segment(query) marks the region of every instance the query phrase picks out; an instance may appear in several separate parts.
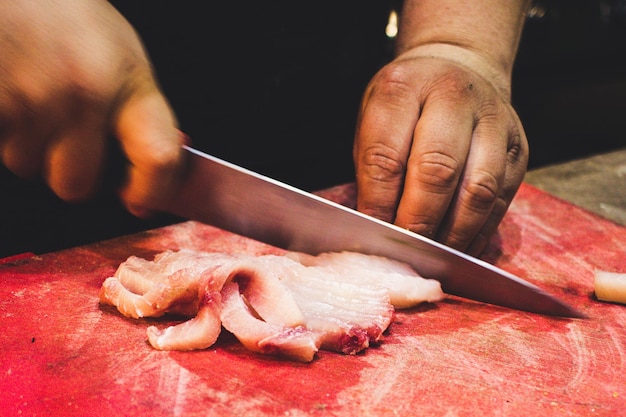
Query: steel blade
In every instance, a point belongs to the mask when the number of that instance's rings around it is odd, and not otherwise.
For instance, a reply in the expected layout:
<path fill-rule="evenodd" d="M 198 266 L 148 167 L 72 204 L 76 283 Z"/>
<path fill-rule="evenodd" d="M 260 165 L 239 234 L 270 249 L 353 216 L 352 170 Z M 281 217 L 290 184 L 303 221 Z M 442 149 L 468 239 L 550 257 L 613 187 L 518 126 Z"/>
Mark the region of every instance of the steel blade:
<path fill-rule="evenodd" d="M 422 276 L 439 280 L 445 293 L 465 298 L 524 311 L 563 317 L 585 317 L 581 313 L 535 285 L 483 261 L 424 237 L 328 200 L 185 146 L 190 155 L 189 175 L 168 211 L 183 218 L 192 219 L 284 249 L 315 254 L 330 251 L 353 251 L 392 258 L 410 264 Z"/>

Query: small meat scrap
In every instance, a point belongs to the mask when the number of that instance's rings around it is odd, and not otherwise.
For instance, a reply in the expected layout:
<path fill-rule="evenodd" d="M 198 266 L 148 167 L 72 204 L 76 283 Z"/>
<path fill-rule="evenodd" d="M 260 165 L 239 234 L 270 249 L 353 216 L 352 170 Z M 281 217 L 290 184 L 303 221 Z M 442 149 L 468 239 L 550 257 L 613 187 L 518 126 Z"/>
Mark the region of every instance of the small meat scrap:
<path fill-rule="evenodd" d="M 597 269 L 594 272 L 594 291 L 596 296 L 599 300 L 616 303 L 626 304 L 626 273 L 613 272 Z"/>
<path fill-rule="evenodd" d="M 162 329 L 152 326 L 147 329 L 148 341 L 157 350 L 187 350 L 206 349 L 215 343 L 222 329 L 229 331 L 249 350 L 263 354 L 275 355 L 302 362 L 312 361 L 319 349 L 351 354 L 355 354 L 380 341 L 391 322 L 395 308 L 408 308 L 424 302 L 437 302 L 444 298 L 439 281 L 422 278 L 409 265 L 382 257 L 351 252 L 325 253 L 315 256 L 290 251 L 285 255 L 234 255 L 187 250 L 161 252 L 151 261 L 132 256 L 120 265 L 114 275 L 104 281 L 100 293 L 101 303 L 115 306 L 122 315 L 133 318 L 158 317 L 168 313 L 189 318 L 179 324 Z"/>

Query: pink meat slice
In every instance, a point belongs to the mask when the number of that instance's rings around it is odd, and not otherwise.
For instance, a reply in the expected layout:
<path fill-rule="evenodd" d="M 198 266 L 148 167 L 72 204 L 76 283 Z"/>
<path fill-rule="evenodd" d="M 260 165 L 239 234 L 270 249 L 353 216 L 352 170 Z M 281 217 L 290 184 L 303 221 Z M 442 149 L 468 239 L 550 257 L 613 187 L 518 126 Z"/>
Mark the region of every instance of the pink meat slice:
<path fill-rule="evenodd" d="M 129 257 L 126 261 L 121 264 L 114 275 L 129 290 L 137 294 L 144 294 L 153 288 L 154 284 L 164 281 L 174 273 L 180 270 L 187 270 L 189 276 L 196 276 L 209 267 L 213 267 L 233 257 L 229 255 L 221 253 L 210 253 L 187 250 L 181 250 L 179 251 L 167 251 L 157 254 L 152 261 L 134 256 Z"/>
<path fill-rule="evenodd" d="M 214 343 L 221 331 L 220 305 L 220 292 L 225 282 L 231 280 L 237 283 L 246 302 L 264 322 L 285 327 L 304 326 L 304 317 L 289 291 L 281 282 L 276 274 L 276 269 L 269 268 L 257 258 L 249 256 L 229 256 L 182 251 L 159 254 L 153 262 L 143 261 L 133 257 L 121 265 L 115 276 L 105 280 L 101 293 L 102 301 L 117 306 L 121 313 L 130 317 L 155 317 L 168 313 L 190 313 L 197 314 L 191 320 L 160 330 L 154 325 L 147 330 L 149 341 L 154 348 L 162 350 L 186 350 L 207 348 Z M 137 283 L 153 282 L 152 288 L 141 287 L 146 293 L 136 295 L 121 283 L 137 290 Z M 229 328 L 244 342 L 248 336 L 240 330 L 235 321 L 231 318 L 230 323 L 236 323 Z M 247 346 L 257 342 L 259 346 L 270 346 L 270 339 L 265 335 L 266 341 L 249 342 Z M 274 351 L 281 351 L 279 340 L 290 340 L 282 337 L 273 341 Z M 308 340 L 309 344 L 317 351 L 317 347 Z M 291 351 L 287 356 L 299 356 Z M 304 333 L 300 331 L 293 335 Z"/>
<path fill-rule="evenodd" d="M 314 333 L 302 324 L 291 326 L 270 323 L 259 318 L 246 302 L 238 283 L 234 281 L 229 281 L 224 286 L 222 292 L 223 303 L 221 316 L 222 324 L 225 328 L 235 335 L 240 342 L 248 349 L 255 352 L 280 356 L 303 362 L 312 361 L 319 347 L 319 342 Z"/>
<path fill-rule="evenodd" d="M 274 265 L 281 265 L 281 280 L 291 291 L 306 318 L 306 326 L 318 335 L 322 349 L 340 352 L 347 354 L 355 354 L 369 347 L 371 343 L 379 341 L 391 322 L 394 311 L 385 288 L 378 287 L 374 288 L 347 280 L 340 274 L 329 269 L 305 266 L 286 257 L 267 255 L 263 260 Z"/>
<path fill-rule="evenodd" d="M 315 335 L 316 345 L 325 349 L 351 354 L 358 353 L 381 339 L 383 333 L 389 325 L 393 316 L 393 307 L 389 302 L 387 291 L 382 288 L 372 289 L 343 280 L 340 275 L 330 270 L 305 266 L 287 257 L 274 255 L 265 255 L 237 264 L 231 275 L 231 279 L 239 284 L 239 290 L 246 309 L 242 303 L 232 304 L 233 310 L 239 314 L 226 318 L 222 317 L 223 325 L 230 331 L 246 346 L 256 351 L 260 351 L 258 345 L 265 343 L 258 339 L 260 332 L 245 333 L 240 329 L 250 329 L 250 323 L 260 326 L 260 320 L 252 322 L 248 321 L 251 315 L 256 315 L 269 325 L 295 327 L 304 326 Z M 284 340 L 285 331 L 278 331 L 273 344 L 279 353 L 284 350 L 276 340 Z M 266 331 L 271 331 L 269 326 L 261 326 Z M 241 319 L 240 324 L 234 317 Z"/>
<path fill-rule="evenodd" d="M 161 330 L 154 326 L 147 328 L 148 340 L 154 348 L 162 350 L 188 350 L 209 348 L 216 341 L 223 327 L 236 336 L 245 347 L 255 352 L 277 355 L 304 362 L 312 360 L 319 348 L 353 355 L 381 340 L 393 317 L 395 307 L 409 307 L 425 301 L 434 302 L 444 298 L 438 281 L 423 279 L 408 265 L 385 258 L 348 252 L 323 254 L 315 256 L 289 252 L 286 256 L 269 255 L 259 256 L 238 255 L 182 250 L 162 252 L 151 261 L 132 256 L 120 265 L 114 276 L 105 280 L 100 293 L 101 303 L 115 305 L 123 315 L 130 317 L 156 317 L 168 313 L 184 315 L 191 319 Z"/>
<path fill-rule="evenodd" d="M 107 304 L 117 307 L 118 311 L 125 316 L 134 318 L 149 317 L 157 317 L 163 315 L 165 312 L 157 312 L 155 308 L 140 295 L 136 294 L 129 290 L 115 277 L 109 277 L 104 281 L 100 290 L 100 303 Z"/>
<path fill-rule="evenodd" d="M 298 261 L 304 265 L 327 269 L 339 274 L 341 280 L 372 288 L 383 288 L 388 292 L 391 304 L 398 309 L 410 308 L 425 302 L 436 302 L 441 300 L 445 297 L 439 281 L 422 277 L 408 264 L 384 257 L 344 251 L 345 252 L 328 252 L 314 256 L 297 252 L 291 252 L 287 256 Z"/>
<path fill-rule="evenodd" d="M 222 303 L 220 291 L 207 291 L 204 294 L 196 316 L 177 325 L 167 327 L 163 330 L 159 330 L 156 326 L 152 326 L 148 327 L 147 332 L 148 339 L 150 343 L 155 349 L 162 350 L 194 350 L 205 349 L 213 345 L 217 340 L 222 328 L 221 317 Z"/>
<path fill-rule="evenodd" d="M 100 298 L 101 303 L 115 305 L 124 316 L 136 318 L 161 316 L 166 313 L 172 313 L 190 317 L 197 314 L 200 301 L 209 281 L 224 277 L 214 272 L 220 267 L 234 260 L 234 256 L 218 253 L 209 253 L 184 250 L 178 252 L 168 251 L 157 255 L 153 261 L 148 261 L 132 256 L 119 266 L 114 276 L 106 279 L 101 287 Z M 224 281 L 212 284 L 220 288 Z"/>
<path fill-rule="evenodd" d="M 270 324 L 293 327 L 305 325 L 305 318 L 291 291 L 281 280 L 287 269 L 281 260 L 289 262 L 290 266 L 297 266 L 298 264 L 283 257 L 267 255 L 256 257 L 240 257 L 237 261 L 230 264 L 227 282 L 231 281 L 238 284 L 239 291 L 246 304 L 264 321 Z M 266 262 L 271 258 L 274 262 Z"/>

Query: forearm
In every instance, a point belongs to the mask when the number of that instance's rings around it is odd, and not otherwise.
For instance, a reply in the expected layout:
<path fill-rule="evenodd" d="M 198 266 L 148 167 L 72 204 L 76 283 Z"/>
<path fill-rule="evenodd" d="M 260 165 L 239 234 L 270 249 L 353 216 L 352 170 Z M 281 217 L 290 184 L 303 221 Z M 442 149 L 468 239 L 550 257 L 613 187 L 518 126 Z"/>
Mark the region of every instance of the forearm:
<path fill-rule="evenodd" d="M 489 74 L 500 87 L 508 89 L 510 84 L 510 78 L 527 11 L 530 6 L 530 0 L 474 0 L 466 2 L 454 0 L 405 0 L 400 17 L 396 54 L 400 55 L 412 50 L 422 54 L 445 55 L 462 62 L 470 60 L 469 66 L 479 65 L 488 68 Z"/>

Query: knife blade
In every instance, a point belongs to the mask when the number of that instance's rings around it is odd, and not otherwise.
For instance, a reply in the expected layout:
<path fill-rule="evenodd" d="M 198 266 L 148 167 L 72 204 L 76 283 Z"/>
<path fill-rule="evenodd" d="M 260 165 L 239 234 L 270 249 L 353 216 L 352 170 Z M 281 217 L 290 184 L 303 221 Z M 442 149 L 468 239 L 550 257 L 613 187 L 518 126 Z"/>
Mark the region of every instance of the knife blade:
<path fill-rule="evenodd" d="M 535 285 L 479 259 L 458 251 L 425 237 L 307 192 L 220 159 L 185 145 L 184 149 L 189 153 L 189 170 L 185 181 L 167 211 L 180 217 L 201 222 L 287 250 L 304 252 L 315 255 L 324 252 L 352 251 L 387 257 L 410 264 L 420 275 L 440 281 L 444 292 L 464 298 L 524 311 L 553 316 L 583 318 L 583 314 Z"/>

